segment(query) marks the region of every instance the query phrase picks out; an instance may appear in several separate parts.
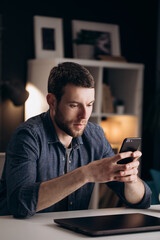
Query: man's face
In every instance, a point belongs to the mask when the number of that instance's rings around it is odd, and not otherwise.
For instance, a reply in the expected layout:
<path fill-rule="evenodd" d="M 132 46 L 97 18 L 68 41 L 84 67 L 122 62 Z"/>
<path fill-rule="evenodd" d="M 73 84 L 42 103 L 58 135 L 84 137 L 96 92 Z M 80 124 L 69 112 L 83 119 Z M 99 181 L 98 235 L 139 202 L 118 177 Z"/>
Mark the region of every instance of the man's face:
<path fill-rule="evenodd" d="M 60 130 L 73 137 L 77 137 L 81 135 L 82 135 L 83 132 L 90 116 L 92 112 L 93 105 L 95 92 L 94 88 L 85 88 L 76 86 L 69 84 L 64 88 L 64 93 L 58 105 L 56 106 L 54 119 L 56 124 L 59 128 Z"/>

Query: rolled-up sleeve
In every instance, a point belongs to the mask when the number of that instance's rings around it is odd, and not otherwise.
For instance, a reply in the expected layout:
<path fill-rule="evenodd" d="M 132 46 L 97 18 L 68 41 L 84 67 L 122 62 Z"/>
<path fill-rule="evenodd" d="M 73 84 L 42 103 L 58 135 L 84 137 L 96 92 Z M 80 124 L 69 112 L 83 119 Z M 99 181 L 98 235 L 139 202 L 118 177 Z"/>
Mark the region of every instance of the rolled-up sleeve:
<path fill-rule="evenodd" d="M 144 185 L 145 189 L 145 193 L 143 198 L 140 202 L 136 204 L 132 204 L 126 200 L 124 193 L 124 183 L 120 182 L 113 181 L 115 182 L 111 182 L 107 183 L 107 186 L 110 188 L 116 193 L 126 206 L 133 208 L 141 209 L 145 209 L 150 207 L 151 203 L 151 197 L 152 193 L 148 185 L 143 181 L 142 181 Z"/>
<path fill-rule="evenodd" d="M 40 182 L 36 182 L 37 176 L 37 169 L 38 149 L 36 146 L 38 140 L 34 134 L 31 129 L 18 129 L 16 133 L 14 134 L 11 142 L 9 145 L 7 152 L 6 176 L 7 194 L 7 201 L 9 212 L 16 217 L 24 217 L 31 216 L 35 214 L 38 200 L 38 194 Z"/>

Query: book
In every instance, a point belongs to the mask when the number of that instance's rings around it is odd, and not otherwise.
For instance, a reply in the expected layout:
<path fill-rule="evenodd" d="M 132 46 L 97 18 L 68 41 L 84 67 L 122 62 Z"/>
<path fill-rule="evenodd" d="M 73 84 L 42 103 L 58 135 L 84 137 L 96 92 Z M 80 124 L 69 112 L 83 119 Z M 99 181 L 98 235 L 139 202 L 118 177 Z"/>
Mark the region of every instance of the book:
<path fill-rule="evenodd" d="M 110 61 L 123 62 L 127 62 L 127 60 L 122 56 L 111 56 L 103 55 L 99 55 L 98 58 L 99 60 L 106 61 Z"/>
<path fill-rule="evenodd" d="M 113 98 L 111 92 L 110 86 L 104 83 L 103 83 L 102 98 L 102 113 L 114 113 Z"/>

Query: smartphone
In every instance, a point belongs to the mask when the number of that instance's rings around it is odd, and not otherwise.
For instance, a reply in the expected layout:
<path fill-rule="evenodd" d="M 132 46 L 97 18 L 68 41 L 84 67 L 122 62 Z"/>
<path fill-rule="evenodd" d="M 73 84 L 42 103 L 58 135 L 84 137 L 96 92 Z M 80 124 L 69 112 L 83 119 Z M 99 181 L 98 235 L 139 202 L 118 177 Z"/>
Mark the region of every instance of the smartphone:
<path fill-rule="evenodd" d="M 135 138 L 125 138 L 122 144 L 121 148 L 119 152 L 124 152 L 131 151 L 135 152 L 134 151 L 138 150 L 139 147 L 141 143 L 141 138 L 137 137 L 133 137 Z M 116 163 L 120 164 L 125 164 L 133 161 L 133 157 L 128 157 L 130 158 L 126 158 L 121 160 Z"/>

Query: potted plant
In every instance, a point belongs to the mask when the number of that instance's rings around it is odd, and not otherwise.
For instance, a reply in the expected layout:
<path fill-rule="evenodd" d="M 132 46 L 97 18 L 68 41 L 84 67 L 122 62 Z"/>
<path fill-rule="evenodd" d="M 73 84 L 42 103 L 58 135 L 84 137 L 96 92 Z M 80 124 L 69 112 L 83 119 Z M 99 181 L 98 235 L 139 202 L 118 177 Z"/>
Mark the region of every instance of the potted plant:
<path fill-rule="evenodd" d="M 124 114 L 124 109 L 125 111 L 124 106 L 124 101 L 121 99 L 117 99 L 115 102 L 116 113 L 119 114 Z"/>
<path fill-rule="evenodd" d="M 81 30 L 81 31 L 77 33 L 77 37 L 73 40 L 73 44 L 74 42 L 77 46 L 77 54 L 78 58 L 93 59 L 94 57 L 94 47 L 96 36 L 94 31 L 85 30 Z"/>
<path fill-rule="evenodd" d="M 77 37 L 73 40 L 74 43 L 78 45 L 85 44 L 90 45 L 94 45 L 95 41 L 95 32 L 93 31 L 81 30 L 81 31 L 77 33 Z"/>

